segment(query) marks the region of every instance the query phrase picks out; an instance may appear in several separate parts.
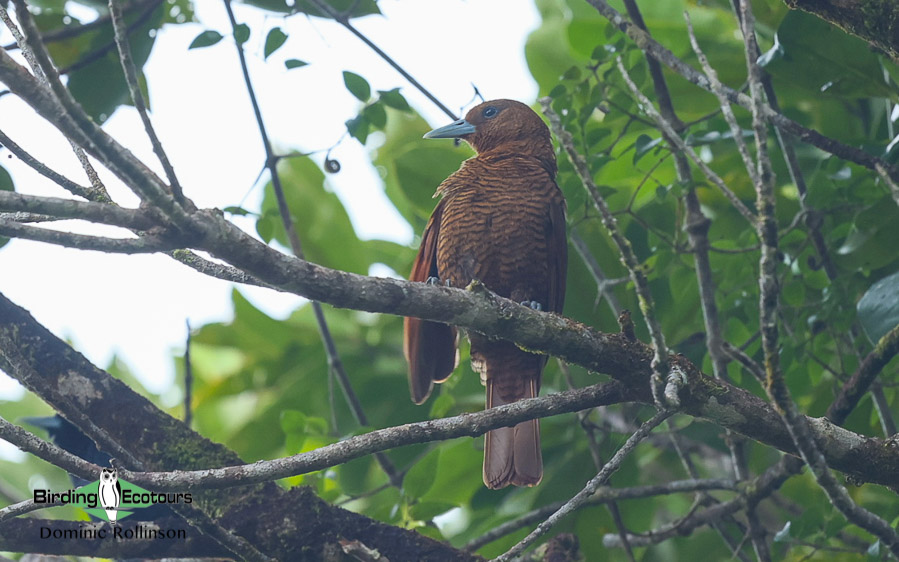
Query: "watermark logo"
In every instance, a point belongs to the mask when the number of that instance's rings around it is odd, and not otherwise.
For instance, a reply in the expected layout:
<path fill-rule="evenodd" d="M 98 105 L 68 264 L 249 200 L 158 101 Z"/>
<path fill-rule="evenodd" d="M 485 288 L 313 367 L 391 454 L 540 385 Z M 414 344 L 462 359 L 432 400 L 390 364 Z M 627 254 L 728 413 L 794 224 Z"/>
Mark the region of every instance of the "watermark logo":
<path fill-rule="evenodd" d="M 45 504 L 58 503 L 80 507 L 93 517 L 107 521 L 114 525 L 120 520 L 129 516 L 140 510 L 159 504 L 193 503 L 191 493 L 163 493 L 151 492 L 119 478 L 115 468 L 103 468 L 99 479 L 82 487 L 61 492 L 39 489 L 34 490 L 33 499 L 36 504 Z"/>
<path fill-rule="evenodd" d="M 121 486 L 118 481 L 117 470 L 114 468 L 103 468 L 98 483 L 98 493 L 100 502 L 103 507 L 109 522 L 115 525 L 117 518 L 117 511 L 120 504 L 122 491 Z"/>

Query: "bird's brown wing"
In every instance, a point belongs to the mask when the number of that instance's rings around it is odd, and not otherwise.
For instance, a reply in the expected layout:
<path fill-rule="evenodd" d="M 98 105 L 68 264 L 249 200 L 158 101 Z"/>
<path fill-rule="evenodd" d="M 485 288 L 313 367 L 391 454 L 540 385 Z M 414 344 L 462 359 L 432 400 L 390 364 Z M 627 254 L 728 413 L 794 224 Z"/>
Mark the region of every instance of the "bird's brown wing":
<path fill-rule="evenodd" d="M 423 403 L 428 397 L 435 382 L 443 382 L 452 372 L 458 364 L 457 341 L 457 332 L 454 326 L 422 320 L 418 318 L 406 317 L 404 323 L 404 352 L 409 365 L 409 381 L 411 398 L 417 404 Z M 431 277 L 438 277 L 437 258 L 437 243 L 445 198 L 436 207 L 425 229 L 419 251 L 413 264 L 410 281 L 425 282 Z"/>

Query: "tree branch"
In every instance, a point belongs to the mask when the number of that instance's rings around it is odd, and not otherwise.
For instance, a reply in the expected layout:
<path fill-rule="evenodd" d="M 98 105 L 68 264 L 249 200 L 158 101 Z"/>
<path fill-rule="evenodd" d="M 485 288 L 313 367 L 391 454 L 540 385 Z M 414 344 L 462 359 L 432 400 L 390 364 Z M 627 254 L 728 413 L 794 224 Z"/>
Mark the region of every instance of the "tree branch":
<path fill-rule="evenodd" d="M 839 395 L 829 407 L 826 416 L 836 424 L 841 425 L 858 403 L 876 377 L 882 370 L 899 352 L 899 324 L 879 340 L 872 351 L 867 355 L 847 382 L 842 388 Z"/>
<path fill-rule="evenodd" d="M 7 191 L 0 191 L 0 211 L 37 213 L 50 216 L 56 219 L 74 219 L 138 230 L 149 230 L 158 224 L 142 209 L 128 209 L 109 204 L 79 201 L 70 199 L 29 195 Z"/>
<path fill-rule="evenodd" d="M 761 72 L 757 64 L 755 54 L 758 50 L 755 43 L 754 18 L 748 0 L 740 0 L 740 10 L 752 104 L 753 126 L 757 152 L 758 173 L 755 177 L 759 215 L 757 229 L 762 245 L 759 279 L 760 288 L 759 311 L 766 375 L 766 391 L 781 415 L 802 457 L 833 504 L 848 520 L 878 537 L 895 555 L 899 557 L 899 535 L 888 522 L 857 505 L 830 471 L 825 458 L 811 434 L 807 419 L 800 414 L 783 377 L 779 362 L 780 358 L 777 319 L 779 289 L 776 274 L 778 244 L 773 177 L 767 151 L 767 128 L 762 116 L 763 110 Z"/>
<path fill-rule="evenodd" d="M 899 62 L 899 6 L 892 0 L 784 0 L 784 3 L 792 9 L 799 9 L 813 14 L 866 41 L 889 55 L 895 61 Z"/>
<path fill-rule="evenodd" d="M 0 145 L 7 148 L 16 156 L 35 171 L 59 185 L 74 195 L 90 200 L 95 198 L 92 188 L 84 187 L 54 171 L 32 156 L 28 152 L 23 149 L 2 131 L 0 131 Z"/>
<path fill-rule="evenodd" d="M 668 372 L 668 351 L 662 331 L 655 313 L 653 300 L 643 268 L 633 251 L 630 242 L 622 235 L 615 218 L 602 195 L 594 182 L 585 159 L 576 149 L 571 134 L 565 130 L 558 115 L 552 110 L 549 97 L 540 100 L 544 115 L 549 119 L 551 128 L 565 151 L 583 185 L 601 216 L 602 222 L 618 249 L 621 262 L 626 268 L 635 286 L 641 310 L 652 340 L 654 355 L 652 366 L 654 379 L 653 386 L 653 395 L 660 406 L 665 403 L 659 391 Z"/>
<path fill-rule="evenodd" d="M 0 363 L 9 374 L 17 378 L 105 448 L 106 439 L 98 441 L 97 426 L 113 441 L 128 444 L 128 454 L 135 456 L 138 463 L 164 470 L 214 467 L 241 464 L 240 459 L 223 447 L 212 443 L 193 432 L 181 422 L 165 414 L 125 385 L 92 365 L 86 359 L 34 321 L 27 312 L 12 304 L 0 295 Z M 477 558 L 427 538 L 329 505 L 306 488 L 297 488 L 287 491 L 270 483 L 235 488 L 230 494 L 199 493 L 194 502 L 217 515 L 217 524 L 194 508 L 188 516 L 191 522 L 220 541 L 230 540 L 228 549 L 238 552 L 240 558 L 261 559 L 260 551 L 281 560 L 318 559 L 341 538 L 357 538 L 391 559 L 473 560 Z M 0 524 L 0 540 L 5 539 L 11 521 Z M 259 550 L 242 549 L 234 543 L 255 545 Z M 281 534 L 284 528 L 292 529 L 289 542 Z"/>
<path fill-rule="evenodd" d="M 809 143 L 831 154 L 873 170 L 878 165 L 882 166 L 888 175 L 899 182 L 899 169 L 879 158 L 868 153 L 861 149 L 844 144 L 803 126 L 766 106 L 762 109 L 762 116 L 772 124 L 802 141 Z M 678 58 L 669 50 L 633 24 L 604 0 L 586 0 L 614 25 L 628 36 L 640 48 L 692 83 L 710 92 L 711 86 L 707 78 L 695 69 Z M 753 102 L 748 96 L 723 85 L 723 90 L 730 101 L 750 110 Z"/>
<path fill-rule="evenodd" d="M 180 242 L 169 236 L 162 234 L 146 234 L 134 239 L 112 238 L 58 231 L 14 222 L 4 219 L 0 219 L 0 236 L 13 237 L 48 243 L 71 248 L 125 254 L 152 253 L 179 248 Z"/>
<path fill-rule="evenodd" d="M 641 425 L 603 467 L 597 475 L 587 483 L 585 487 L 549 517 L 543 521 L 529 534 L 506 552 L 496 558 L 494 562 L 506 562 L 522 552 L 526 548 L 567 515 L 584 505 L 597 490 L 601 486 L 606 483 L 613 473 L 617 471 L 626 456 L 656 427 L 666 419 L 672 415 L 673 411 L 659 411 L 652 418 Z"/>
<path fill-rule="evenodd" d="M 235 42 L 240 65 L 266 155 L 266 167 L 268 168 L 282 223 L 292 251 L 297 258 L 305 259 L 300 239 L 284 194 L 277 168 L 278 159 L 273 151 L 252 82 L 241 42 Z M 329 375 L 335 375 L 342 389 L 348 405 L 359 426 L 369 426 L 367 417 L 341 360 L 320 302 L 313 300 L 311 303 L 325 352 L 328 359 Z M 402 479 L 390 459 L 377 452 L 376 459 L 392 484 L 397 488 L 401 487 Z M 223 0 L 233 30 L 237 29 L 237 23 L 229 0 Z"/>
<path fill-rule="evenodd" d="M 175 198 L 181 206 L 189 209 L 193 204 L 185 200 L 181 186 L 165 151 L 153 127 L 147 111 L 147 105 L 139 86 L 137 75 L 138 72 L 132 57 L 128 39 L 128 30 L 123 19 L 121 2 L 114 0 L 109 0 L 108 5 L 113 27 L 120 60 L 132 100 L 144 126 L 145 131 L 169 181 L 171 190 Z M 150 7 L 144 14 L 149 15 L 160 2 L 150 2 Z M 139 25 L 144 15 L 134 24 Z"/>
<path fill-rule="evenodd" d="M 697 479 L 671 481 L 664 484 L 623 488 L 602 487 L 597 490 L 582 507 L 598 505 L 604 503 L 682 493 L 717 490 L 737 490 L 738 485 L 737 481 L 724 479 Z M 565 502 L 560 501 L 543 506 L 495 527 L 483 535 L 466 543 L 464 550 L 473 552 L 490 543 L 523 528 L 544 520 L 563 506 Z"/>
<path fill-rule="evenodd" d="M 392 67 L 410 83 L 446 114 L 450 119 L 455 120 L 459 118 L 456 115 L 404 69 L 367 37 L 355 28 L 350 22 L 346 14 L 342 14 L 337 11 L 327 3 L 321 0 L 309 0 L 309 2 L 322 12 L 339 23 L 361 40 Z"/>

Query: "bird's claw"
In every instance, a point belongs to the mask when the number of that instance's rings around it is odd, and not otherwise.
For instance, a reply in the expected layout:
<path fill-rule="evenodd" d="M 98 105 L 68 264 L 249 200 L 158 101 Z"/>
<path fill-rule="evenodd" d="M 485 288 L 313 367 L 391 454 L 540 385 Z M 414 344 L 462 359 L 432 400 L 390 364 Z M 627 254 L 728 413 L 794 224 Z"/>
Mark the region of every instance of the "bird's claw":
<path fill-rule="evenodd" d="M 530 301 L 523 301 L 520 303 L 521 305 L 532 309 L 538 311 L 542 311 L 542 306 L 539 302 L 532 300 L 528 300 Z"/>
<path fill-rule="evenodd" d="M 439 286 L 441 283 L 439 277 L 431 276 L 426 279 L 426 284 L 432 286 Z M 452 285 L 449 279 L 448 279 L 443 282 L 443 285 L 447 287 L 451 287 Z"/>

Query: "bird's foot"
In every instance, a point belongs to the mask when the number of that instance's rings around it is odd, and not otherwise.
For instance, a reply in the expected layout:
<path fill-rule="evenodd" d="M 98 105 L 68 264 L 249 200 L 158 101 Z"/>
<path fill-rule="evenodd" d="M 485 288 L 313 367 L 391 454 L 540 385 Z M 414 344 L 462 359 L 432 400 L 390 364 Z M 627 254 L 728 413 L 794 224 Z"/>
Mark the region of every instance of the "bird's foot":
<path fill-rule="evenodd" d="M 543 310 L 542 306 L 539 302 L 532 300 L 528 301 L 523 301 L 520 303 L 521 305 L 532 309 L 537 311 L 541 311 Z"/>
<path fill-rule="evenodd" d="M 438 277 L 432 276 L 426 280 L 426 284 L 433 286 L 438 286 L 441 284 L 441 280 Z M 449 279 L 446 279 L 442 284 L 447 287 L 451 287 L 452 285 Z"/>

